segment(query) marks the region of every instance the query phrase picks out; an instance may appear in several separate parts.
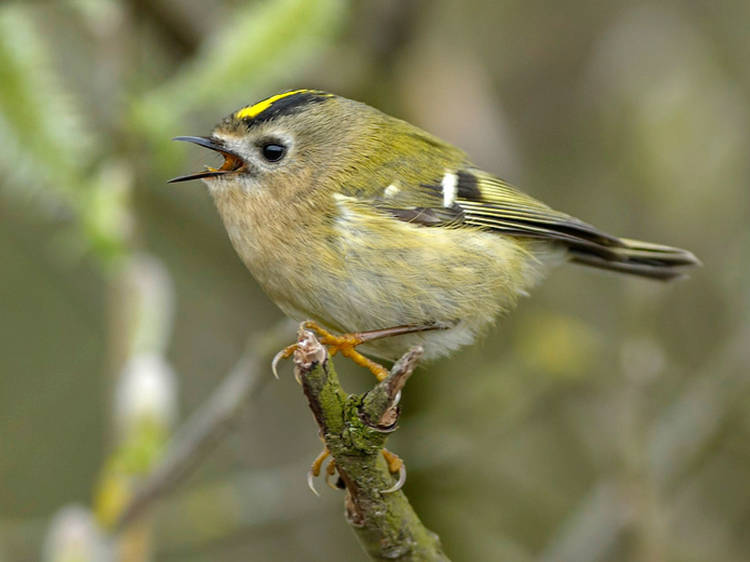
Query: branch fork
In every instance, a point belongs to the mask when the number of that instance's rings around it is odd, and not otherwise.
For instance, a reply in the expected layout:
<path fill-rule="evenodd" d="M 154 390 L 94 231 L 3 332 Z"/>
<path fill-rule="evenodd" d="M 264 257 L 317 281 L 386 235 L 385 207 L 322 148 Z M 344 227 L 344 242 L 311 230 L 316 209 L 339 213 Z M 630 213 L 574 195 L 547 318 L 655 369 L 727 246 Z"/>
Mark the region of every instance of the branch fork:
<path fill-rule="evenodd" d="M 365 394 L 348 395 L 342 388 L 327 350 L 314 333 L 301 326 L 294 355 L 295 375 L 300 382 L 327 449 L 333 459 L 346 492 L 345 502 L 347 519 L 367 552 L 373 560 L 421 561 L 448 560 L 441 548 L 439 538 L 422 524 L 400 487 L 401 481 L 395 486 L 387 463 L 382 453 L 387 438 L 398 426 L 400 396 L 404 386 L 422 357 L 422 347 L 413 348 L 397 361 L 386 378 Z"/>

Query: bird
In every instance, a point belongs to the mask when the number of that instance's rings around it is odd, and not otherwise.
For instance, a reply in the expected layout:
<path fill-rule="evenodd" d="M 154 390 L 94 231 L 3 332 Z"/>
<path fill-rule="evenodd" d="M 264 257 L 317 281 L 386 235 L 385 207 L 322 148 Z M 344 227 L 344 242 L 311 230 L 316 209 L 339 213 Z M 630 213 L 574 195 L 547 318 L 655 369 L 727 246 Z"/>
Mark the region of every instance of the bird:
<path fill-rule="evenodd" d="M 321 90 L 293 88 L 231 112 L 206 136 L 175 137 L 222 155 L 222 165 L 171 179 L 171 183 L 200 179 L 207 185 L 235 251 L 269 297 L 288 316 L 316 328 L 328 345 L 366 366 L 381 380 L 388 372 L 368 356 L 393 361 L 416 345 L 422 346 L 426 362 L 445 356 L 483 336 L 498 318 L 508 313 L 555 266 L 568 262 L 663 282 L 684 277 L 687 269 L 701 263 L 689 250 L 615 236 L 541 202 L 497 176 L 474 165 L 465 152 L 411 124 L 362 103 Z"/>
<path fill-rule="evenodd" d="M 320 90 L 296 89 L 278 93 L 228 114 L 208 136 L 174 137 L 221 154 L 223 164 L 171 179 L 172 183 L 200 179 L 207 185 L 235 251 L 266 293 L 286 314 L 316 332 L 331 354 L 338 352 L 371 371 L 382 382 L 390 372 L 367 355 L 393 361 L 413 348 L 421 351 L 424 360 L 434 360 L 475 342 L 555 266 L 567 262 L 663 281 L 684 277 L 687 268 L 701 264 L 691 252 L 673 247 L 614 236 L 572 216 L 556 210 L 472 163 L 465 152 L 405 121 L 393 117 L 363 103 Z M 398 456 L 383 448 L 382 453 L 390 473 L 399 474 L 396 483 L 381 493 L 393 493 L 405 485 L 406 467 Z M 306 480 L 315 494 L 314 480 L 330 453 L 326 446 L 313 462 Z M 295 343 L 278 352 L 271 365 L 275 376 L 277 361 L 294 353 Z M 326 480 L 338 470 L 332 459 L 326 468 Z"/>

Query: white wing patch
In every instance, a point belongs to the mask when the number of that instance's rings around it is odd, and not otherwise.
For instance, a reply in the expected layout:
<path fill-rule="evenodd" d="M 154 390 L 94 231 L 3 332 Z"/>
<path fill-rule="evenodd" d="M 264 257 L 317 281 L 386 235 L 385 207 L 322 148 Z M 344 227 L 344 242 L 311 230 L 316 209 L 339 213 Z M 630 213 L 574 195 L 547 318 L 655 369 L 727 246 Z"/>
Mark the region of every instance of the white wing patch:
<path fill-rule="evenodd" d="M 334 193 L 333 196 L 340 214 L 337 218 L 338 224 L 349 222 L 356 220 L 356 216 L 352 211 L 350 207 L 351 203 L 356 202 L 355 198 L 343 195 L 339 193 Z"/>
<path fill-rule="evenodd" d="M 400 190 L 398 186 L 394 183 L 391 184 L 385 188 L 384 193 L 385 196 L 391 198 L 395 196 L 399 193 Z"/>
<path fill-rule="evenodd" d="M 457 196 L 457 190 L 458 178 L 457 174 L 447 170 L 442 179 L 441 183 L 443 194 L 443 206 L 447 208 L 453 205 Z"/>

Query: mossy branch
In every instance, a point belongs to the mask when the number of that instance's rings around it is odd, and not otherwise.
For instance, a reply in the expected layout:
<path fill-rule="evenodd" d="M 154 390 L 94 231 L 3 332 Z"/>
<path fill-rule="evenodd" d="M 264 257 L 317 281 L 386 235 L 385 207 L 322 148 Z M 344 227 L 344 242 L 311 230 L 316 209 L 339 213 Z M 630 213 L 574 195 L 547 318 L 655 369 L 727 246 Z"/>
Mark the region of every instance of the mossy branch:
<path fill-rule="evenodd" d="M 381 561 L 448 561 L 440 545 L 439 537 L 424 526 L 401 490 L 391 493 L 382 492 L 392 487 L 393 478 L 381 453 L 388 436 L 397 427 L 400 392 L 422 354 L 421 348 L 413 348 L 396 363 L 386 379 L 365 394 L 349 395 L 342 388 L 326 349 L 310 331 L 301 329 L 298 336 L 298 347 L 294 357 L 295 368 L 325 444 L 334 460 L 341 480 L 346 490 L 346 517 L 371 559 Z"/>

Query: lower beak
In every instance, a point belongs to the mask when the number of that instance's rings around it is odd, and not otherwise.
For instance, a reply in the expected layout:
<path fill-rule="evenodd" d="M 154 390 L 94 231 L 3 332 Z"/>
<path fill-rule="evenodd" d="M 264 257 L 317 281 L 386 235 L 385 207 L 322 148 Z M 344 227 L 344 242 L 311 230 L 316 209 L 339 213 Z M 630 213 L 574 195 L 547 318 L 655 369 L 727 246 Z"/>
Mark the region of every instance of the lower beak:
<path fill-rule="evenodd" d="M 239 156 L 223 147 L 217 140 L 209 137 L 183 136 L 172 138 L 172 140 L 189 142 L 220 153 L 224 156 L 227 161 L 237 161 L 241 160 Z M 223 175 L 234 170 L 232 169 L 217 169 L 209 168 L 201 172 L 180 176 L 171 179 L 166 183 L 174 183 Z"/>
<path fill-rule="evenodd" d="M 175 183 L 187 181 L 197 179 L 220 176 L 225 174 L 225 171 L 214 170 L 210 170 L 210 169 L 205 171 L 186 175 L 180 176 L 175 177 L 167 181 L 167 183 Z"/>

